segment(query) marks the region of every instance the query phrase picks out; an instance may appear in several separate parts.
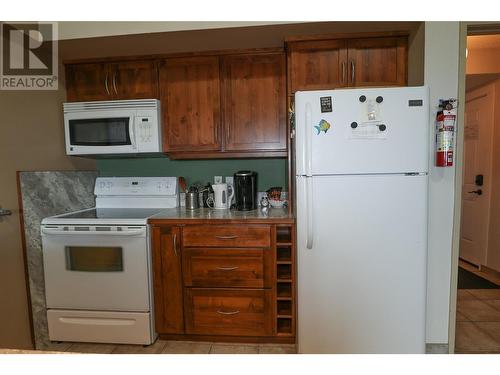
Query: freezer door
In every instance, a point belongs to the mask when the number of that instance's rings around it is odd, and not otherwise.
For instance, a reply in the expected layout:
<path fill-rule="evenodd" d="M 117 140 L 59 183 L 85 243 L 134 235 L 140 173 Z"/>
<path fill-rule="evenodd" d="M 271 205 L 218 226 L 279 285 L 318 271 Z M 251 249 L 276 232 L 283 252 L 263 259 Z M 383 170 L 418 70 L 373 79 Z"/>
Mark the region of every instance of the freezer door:
<path fill-rule="evenodd" d="M 427 176 L 403 176 L 399 175 L 367 176 L 345 176 L 297 177 L 298 271 L 298 349 L 300 353 L 425 353 L 426 266 L 427 232 Z M 306 199 L 308 184 L 312 190 L 312 216 L 308 219 Z M 312 245 L 308 250 L 308 224 L 312 231 Z"/>
<path fill-rule="evenodd" d="M 428 89 L 424 87 L 397 88 L 344 89 L 340 90 L 299 92 L 295 93 L 296 123 L 296 175 L 313 175 L 423 172 L 428 171 L 428 146 L 429 116 Z"/>

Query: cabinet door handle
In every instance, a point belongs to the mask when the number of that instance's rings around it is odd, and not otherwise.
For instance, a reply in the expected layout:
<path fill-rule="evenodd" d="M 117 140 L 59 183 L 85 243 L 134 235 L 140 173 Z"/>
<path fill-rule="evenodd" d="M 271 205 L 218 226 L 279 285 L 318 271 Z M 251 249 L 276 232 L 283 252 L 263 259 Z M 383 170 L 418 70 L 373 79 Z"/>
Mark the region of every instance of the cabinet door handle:
<path fill-rule="evenodd" d="M 346 69 L 346 63 L 344 62 L 342 62 L 342 74 L 341 83 L 343 84 L 345 83 Z"/>
<path fill-rule="evenodd" d="M 355 84 L 354 83 L 355 79 L 355 65 L 354 61 L 351 61 L 351 83 Z"/>
<path fill-rule="evenodd" d="M 114 91 L 117 96 L 116 76 L 117 74 L 116 69 L 113 76 L 113 78 L 112 82 Z"/>
<path fill-rule="evenodd" d="M 218 239 L 225 240 L 236 239 L 238 236 L 233 235 L 231 236 L 216 236 L 214 237 Z"/>
<path fill-rule="evenodd" d="M 235 266 L 233 267 L 216 267 L 216 269 L 226 271 L 230 271 L 238 269 L 240 267 Z"/>
<path fill-rule="evenodd" d="M 105 89 L 108 95 L 110 95 L 110 93 L 108 85 L 108 73 L 106 73 L 105 80 Z"/>
<path fill-rule="evenodd" d="M 217 314 L 218 313 L 222 315 L 234 315 L 240 313 L 240 311 L 238 310 L 231 311 L 227 311 L 217 310 Z"/>
<path fill-rule="evenodd" d="M 175 256 L 178 256 L 177 247 L 176 234 L 174 234 L 173 237 L 173 245 Z"/>

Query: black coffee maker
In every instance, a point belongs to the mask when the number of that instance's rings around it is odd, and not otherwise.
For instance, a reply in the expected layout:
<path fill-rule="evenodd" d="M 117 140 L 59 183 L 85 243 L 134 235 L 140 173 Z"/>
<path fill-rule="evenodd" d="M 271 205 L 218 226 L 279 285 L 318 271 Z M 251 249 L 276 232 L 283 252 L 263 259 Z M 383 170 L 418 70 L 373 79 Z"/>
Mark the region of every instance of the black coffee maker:
<path fill-rule="evenodd" d="M 252 210 L 257 208 L 257 173 L 252 171 L 239 171 L 234 174 L 235 200 L 236 210 L 245 211 Z"/>

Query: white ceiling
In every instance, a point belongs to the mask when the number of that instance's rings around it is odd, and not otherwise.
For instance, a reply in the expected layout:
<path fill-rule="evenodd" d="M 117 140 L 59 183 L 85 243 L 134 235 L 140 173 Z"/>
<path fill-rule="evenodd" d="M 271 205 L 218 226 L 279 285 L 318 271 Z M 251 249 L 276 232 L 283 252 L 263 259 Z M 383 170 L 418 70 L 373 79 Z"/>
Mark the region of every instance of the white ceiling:
<path fill-rule="evenodd" d="M 63 22 L 58 22 L 58 30 L 59 40 L 86 38 L 108 36 L 149 33 L 178 31 L 220 28 L 254 26 L 276 24 L 287 24 L 295 22 L 262 21 L 258 22 L 246 21 L 231 21 L 227 22 L 221 21 L 193 21 L 195 22 L 183 21 L 151 22 L 83 22 L 78 21 L 72 22 L 67 21 Z"/>

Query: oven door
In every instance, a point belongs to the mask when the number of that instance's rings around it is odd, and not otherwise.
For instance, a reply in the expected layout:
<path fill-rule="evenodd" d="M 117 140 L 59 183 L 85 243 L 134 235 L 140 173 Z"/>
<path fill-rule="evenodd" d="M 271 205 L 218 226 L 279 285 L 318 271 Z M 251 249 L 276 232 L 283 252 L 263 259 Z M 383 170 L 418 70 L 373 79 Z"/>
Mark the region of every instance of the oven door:
<path fill-rule="evenodd" d="M 129 110 L 111 111 L 82 112 L 66 113 L 64 118 L 65 126 L 66 151 L 68 155 L 97 154 L 109 154 L 132 153 L 137 152 L 136 148 L 135 131 L 135 116 L 134 111 Z"/>
<path fill-rule="evenodd" d="M 42 236 L 43 258 L 47 308 L 122 311 L 150 311 L 149 290 L 149 257 L 146 226 L 45 226 L 41 228 Z"/>

